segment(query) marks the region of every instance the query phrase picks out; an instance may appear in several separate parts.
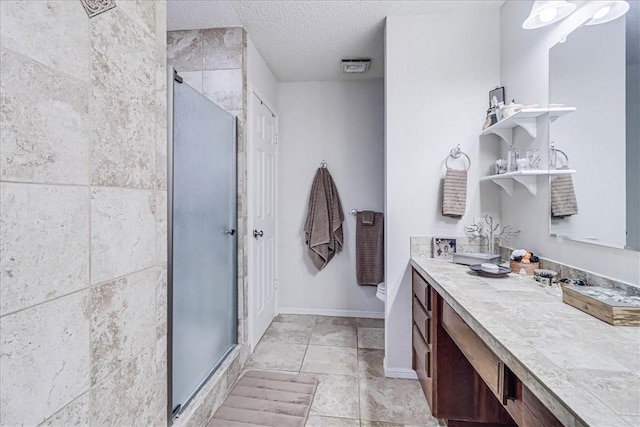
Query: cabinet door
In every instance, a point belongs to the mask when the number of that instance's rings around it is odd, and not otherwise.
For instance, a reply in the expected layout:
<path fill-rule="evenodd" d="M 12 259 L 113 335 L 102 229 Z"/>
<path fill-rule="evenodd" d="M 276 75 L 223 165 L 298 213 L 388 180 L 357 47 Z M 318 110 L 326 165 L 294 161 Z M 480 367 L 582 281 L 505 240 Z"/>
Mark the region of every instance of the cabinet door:
<path fill-rule="evenodd" d="M 413 368 L 416 372 L 426 398 L 431 408 L 433 407 L 432 404 L 433 391 L 432 387 L 431 360 L 432 356 L 427 343 L 424 340 L 421 333 L 415 324 L 413 326 Z"/>
<path fill-rule="evenodd" d="M 431 312 L 426 310 L 428 304 L 430 310 L 431 293 L 431 288 L 425 280 L 421 277 L 417 271 L 413 270 L 412 275 L 413 299 L 413 340 L 412 350 L 413 356 L 413 360 L 412 367 L 416 372 L 426 398 L 431 408 L 433 408 L 432 369 L 432 355 L 431 332 L 432 325 L 430 320 Z"/>
<path fill-rule="evenodd" d="M 424 308 L 420 303 L 417 298 L 413 298 L 413 320 L 414 324 L 418 329 L 422 335 L 423 339 L 427 344 L 431 343 L 431 325 L 430 314 L 427 313 Z"/>
<path fill-rule="evenodd" d="M 426 311 L 429 312 L 432 310 L 431 301 L 431 293 L 430 291 L 431 287 L 423 277 L 414 269 L 412 272 L 412 282 L 413 292 L 415 296 L 420 302 L 423 306 Z"/>

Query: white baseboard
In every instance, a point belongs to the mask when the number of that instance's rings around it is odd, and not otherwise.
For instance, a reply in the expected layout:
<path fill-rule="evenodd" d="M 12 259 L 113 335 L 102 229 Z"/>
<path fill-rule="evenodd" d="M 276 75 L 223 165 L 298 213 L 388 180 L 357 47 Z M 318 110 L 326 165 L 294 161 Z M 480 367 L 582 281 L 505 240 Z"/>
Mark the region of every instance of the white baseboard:
<path fill-rule="evenodd" d="M 418 379 L 416 372 L 412 369 L 408 368 L 393 368 L 387 367 L 386 362 L 386 356 L 383 360 L 383 362 L 385 377 L 393 378 L 410 379 Z"/>
<path fill-rule="evenodd" d="M 368 311 L 350 310 L 328 309 L 300 308 L 284 307 L 279 307 L 279 314 L 291 314 L 314 315 L 334 316 L 341 317 L 352 317 L 369 318 L 384 319 L 384 312 Z"/>

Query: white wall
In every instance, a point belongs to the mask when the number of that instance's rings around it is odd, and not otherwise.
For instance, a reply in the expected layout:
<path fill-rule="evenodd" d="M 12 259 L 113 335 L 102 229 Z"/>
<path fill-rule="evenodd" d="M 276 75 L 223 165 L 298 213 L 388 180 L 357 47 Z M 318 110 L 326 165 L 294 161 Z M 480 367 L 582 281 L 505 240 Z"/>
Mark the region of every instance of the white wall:
<path fill-rule="evenodd" d="M 597 5 L 587 2 L 577 2 L 578 8 L 575 13 L 563 21 L 545 28 L 526 31 L 521 28 L 521 24 L 528 15 L 532 5 L 532 1 L 508 1 L 502 6 L 500 19 L 501 37 L 500 63 L 501 67 L 501 84 L 505 86 L 508 98 L 513 98 L 526 103 L 548 104 L 548 85 L 549 49 L 583 22 L 594 10 Z M 538 197 L 533 197 L 525 191 L 516 191 L 513 197 L 502 196 L 502 218 L 505 223 L 518 224 L 523 218 L 527 219 L 526 227 L 521 227 L 523 232 L 514 243 L 515 246 L 525 247 L 542 256 L 583 269 L 633 283 L 640 283 L 640 253 L 590 244 L 549 237 L 548 196 L 548 187 L 545 180 L 539 180 Z M 547 142 L 548 134 L 548 125 L 546 120 L 538 120 L 538 140 Z M 606 221 L 606 213 L 603 209 L 602 219 Z"/>
<path fill-rule="evenodd" d="M 640 168 L 637 167 L 640 163 L 640 120 L 637 119 L 640 117 L 640 63 L 629 63 L 626 70 L 627 90 L 626 151 L 626 178 L 627 200 L 627 245 L 640 251 Z"/>
<path fill-rule="evenodd" d="M 247 37 L 247 73 L 248 89 L 256 92 L 260 97 L 272 110 L 277 109 L 278 103 L 278 82 L 262 56 L 255 46 L 250 37 Z M 251 96 L 250 92 L 247 96 Z"/>
<path fill-rule="evenodd" d="M 439 235 L 464 235 L 464 227 L 481 214 L 499 212 L 498 188 L 491 183 L 479 185 L 478 178 L 488 174 L 488 165 L 497 159 L 498 147 L 495 141 L 481 141 L 479 136 L 488 106 L 488 92 L 499 83 L 499 10 L 472 13 L 440 14 L 425 16 L 396 16 L 387 18 L 386 27 L 385 87 L 386 101 L 386 185 L 387 245 L 386 276 L 387 286 L 385 364 L 387 375 L 400 375 L 411 371 L 411 329 L 410 236 Z M 441 166 L 450 150 L 458 143 L 473 161 L 469 174 L 466 215 L 460 220 L 442 217 L 440 204 Z"/>
<path fill-rule="evenodd" d="M 384 112 L 383 79 L 370 80 L 280 83 L 278 89 L 280 118 L 279 139 L 278 256 L 280 312 L 301 312 L 323 314 L 364 315 L 383 315 L 383 303 L 375 298 L 375 287 L 361 287 L 356 284 L 355 267 L 355 218 L 347 213 L 352 208 L 382 211 L 384 180 Z M 314 175 L 322 160 L 326 161 L 338 189 L 345 213 L 344 230 L 345 240 L 343 249 L 322 271 L 317 272 L 307 256 L 303 230 L 309 194 Z"/>

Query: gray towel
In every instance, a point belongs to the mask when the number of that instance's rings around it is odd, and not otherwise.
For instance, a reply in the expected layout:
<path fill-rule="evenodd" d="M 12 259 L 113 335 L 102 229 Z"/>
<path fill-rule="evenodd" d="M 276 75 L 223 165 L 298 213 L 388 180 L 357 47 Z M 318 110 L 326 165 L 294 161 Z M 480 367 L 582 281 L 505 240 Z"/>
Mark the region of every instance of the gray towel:
<path fill-rule="evenodd" d="M 551 213 L 552 217 L 559 218 L 578 214 L 578 207 L 572 178 L 570 174 L 560 175 L 551 180 L 550 188 L 551 198 Z M 557 169 L 564 170 L 570 169 L 566 166 Z"/>
<path fill-rule="evenodd" d="M 362 211 L 362 223 L 366 225 L 373 225 L 375 221 L 375 212 L 373 211 Z"/>
<path fill-rule="evenodd" d="M 342 224 L 344 220 L 344 216 L 338 193 L 334 182 L 326 168 L 319 168 L 315 175 L 309 199 L 308 208 L 304 229 L 308 255 L 317 269 L 322 270 L 339 250 L 343 247 L 343 235 Z"/>
<path fill-rule="evenodd" d="M 375 286 L 384 281 L 384 217 L 383 213 L 375 212 L 373 224 L 369 225 L 363 223 L 365 212 L 358 212 L 356 220 L 356 272 L 358 285 L 368 285 Z"/>
<path fill-rule="evenodd" d="M 466 207 L 467 183 L 467 171 L 448 168 L 444 179 L 443 191 L 442 214 L 445 216 L 460 217 L 464 215 Z"/>

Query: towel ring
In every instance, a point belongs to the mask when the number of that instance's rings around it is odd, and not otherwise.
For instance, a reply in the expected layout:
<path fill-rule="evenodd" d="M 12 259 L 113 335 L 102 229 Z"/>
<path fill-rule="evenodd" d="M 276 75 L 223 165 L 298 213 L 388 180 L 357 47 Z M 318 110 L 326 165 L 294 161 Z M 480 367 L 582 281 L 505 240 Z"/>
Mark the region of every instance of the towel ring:
<path fill-rule="evenodd" d="M 552 155 L 550 161 L 552 160 L 553 162 L 553 167 L 557 168 L 558 166 L 557 162 L 558 160 L 557 156 L 560 154 L 564 157 L 564 164 L 561 165 L 561 167 L 566 166 L 568 166 L 569 160 L 568 155 L 563 151 L 559 149 L 555 148 L 555 143 L 551 141 L 550 146 L 550 147 Z"/>
<path fill-rule="evenodd" d="M 327 167 L 327 164 L 324 160 L 321 162 L 321 166 L 319 167 L 324 168 L 326 169 Z"/>
<path fill-rule="evenodd" d="M 470 169 L 471 163 L 470 157 L 465 153 L 461 151 L 460 145 L 458 144 L 455 148 L 451 149 L 449 155 L 445 161 L 445 165 L 449 168 L 449 159 L 457 159 L 463 156 L 467 159 L 467 163 L 468 163 L 466 168 L 467 172 Z"/>

